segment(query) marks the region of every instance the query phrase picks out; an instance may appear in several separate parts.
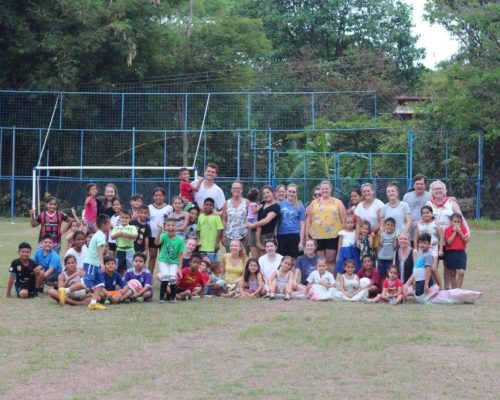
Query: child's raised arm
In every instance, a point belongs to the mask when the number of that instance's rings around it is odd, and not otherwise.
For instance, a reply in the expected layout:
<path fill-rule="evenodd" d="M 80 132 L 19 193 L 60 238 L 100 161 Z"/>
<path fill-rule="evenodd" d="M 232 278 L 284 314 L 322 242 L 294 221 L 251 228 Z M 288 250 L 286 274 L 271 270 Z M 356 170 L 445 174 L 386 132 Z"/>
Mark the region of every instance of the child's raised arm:
<path fill-rule="evenodd" d="M 31 209 L 30 212 L 30 222 L 32 227 L 35 227 L 39 225 L 40 223 L 35 218 L 36 209 Z"/>
<path fill-rule="evenodd" d="M 193 191 L 198 191 L 202 182 L 203 182 L 203 177 L 200 177 L 200 176 L 192 182 L 190 183 Z"/>

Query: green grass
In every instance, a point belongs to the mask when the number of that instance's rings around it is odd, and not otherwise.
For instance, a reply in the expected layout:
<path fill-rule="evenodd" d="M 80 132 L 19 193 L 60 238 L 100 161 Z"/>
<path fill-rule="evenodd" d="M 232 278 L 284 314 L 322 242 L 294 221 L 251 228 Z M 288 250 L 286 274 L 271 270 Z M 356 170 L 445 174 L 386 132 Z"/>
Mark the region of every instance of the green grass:
<path fill-rule="evenodd" d="M 472 219 L 467 221 L 471 229 L 482 230 L 500 230 L 500 220 L 493 220 L 486 218 L 481 218 L 479 219 Z"/>
<path fill-rule="evenodd" d="M 5 298 L 8 265 L 15 256 L 17 244 L 24 239 L 35 243 L 37 230 L 29 227 L 27 220 L 18 219 L 13 226 L 6 220 L 0 221 L 0 338 L 0 398 L 36 397 L 55 399 L 147 398 L 220 399 L 301 399 L 306 398 L 327 399 L 364 398 L 413 399 L 422 397 L 422 387 L 427 388 L 426 399 L 498 398 L 500 387 L 498 382 L 500 337 L 498 305 L 498 288 L 499 276 L 497 248 L 500 241 L 500 231 L 474 231 L 469 251 L 469 266 L 465 280 L 465 287 L 484 291 L 484 296 L 476 305 L 454 306 L 425 306 L 414 304 L 398 306 L 333 303 L 315 303 L 307 301 L 271 302 L 264 300 L 216 299 L 195 300 L 175 305 L 154 303 L 111 306 L 105 312 L 89 312 L 83 307 L 61 307 L 47 297 L 25 301 Z"/>

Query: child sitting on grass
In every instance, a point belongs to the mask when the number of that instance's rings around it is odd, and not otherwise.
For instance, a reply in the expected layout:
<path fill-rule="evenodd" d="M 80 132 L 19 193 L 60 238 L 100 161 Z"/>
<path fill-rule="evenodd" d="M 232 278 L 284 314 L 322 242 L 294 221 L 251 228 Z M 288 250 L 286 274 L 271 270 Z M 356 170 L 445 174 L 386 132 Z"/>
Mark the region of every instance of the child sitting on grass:
<path fill-rule="evenodd" d="M 365 255 L 362 259 L 362 267 L 357 274 L 360 279 L 367 278 L 369 281 L 366 287 L 368 291 L 368 297 L 375 297 L 380 293 L 381 289 L 381 279 L 379 271 L 375 269 L 374 261 L 369 255 Z"/>
<path fill-rule="evenodd" d="M 7 285 L 7 290 L 6 297 L 10 298 L 13 285 L 15 289 L 17 297 L 24 299 L 31 297 L 36 297 L 38 293 L 38 289 L 43 281 L 44 275 L 42 269 L 35 261 L 30 258 L 31 252 L 31 245 L 25 242 L 21 242 L 18 247 L 18 252 L 19 258 L 12 261 L 9 271 L 10 276 Z"/>
<path fill-rule="evenodd" d="M 238 296 L 244 298 L 258 298 L 265 295 L 264 284 L 264 279 L 260 271 L 260 267 L 257 259 L 250 258 L 246 263 L 243 275 L 239 282 L 237 292 Z"/>
<path fill-rule="evenodd" d="M 141 302 L 146 301 L 152 301 L 152 275 L 149 270 L 145 267 L 146 259 L 147 259 L 144 253 L 139 252 L 134 254 L 133 259 L 133 268 L 128 269 L 125 275 L 124 279 L 127 284 L 121 291 L 118 302 L 121 302 L 129 300 Z"/>
<path fill-rule="evenodd" d="M 308 298 L 315 301 L 328 300 L 332 300 L 336 290 L 335 288 L 336 282 L 333 274 L 327 271 L 327 267 L 326 258 L 322 257 L 319 257 L 317 263 L 317 270 L 310 273 L 307 279 L 306 294 Z"/>
<path fill-rule="evenodd" d="M 369 292 L 365 289 L 362 289 L 360 285 L 360 280 L 358 276 L 354 273 L 356 266 L 355 260 L 348 259 L 344 261 L 344 274 L 340 275 L 337 285 L 338 289 L 335 295 L 334 300 L 341 301 L 348 301 L 355 302 L 364 300 L 367 296 Z"/>
<path fill-rule="evenodd" d="M 64 288 L 71 287 L 72 285 L 81 281 L 80 274 L 77 265 L 77 259 L 72 255 L 67 255 L 64 259 L 64 266 L 65 268 L 63 272 L 59 274 L 58 281 L 58 288 Z M 64 302 L 73 305 L 88 305 L 91 297 L 84 288 L 71 292 L 66 298 Z M 53 288 L 48 291 L 48 295 L 60 304 L 59 291 Z"/>
<path fill-rule="evenodd" d="M 76 231 L 73 235 L 73 243 L 72 247 L 67 250 L 65 257 L 71 255 L 75 257 L 77 266 L 78 269 L 83 272 L 83 267 L 84 259 L 88 250 L 86 244 L 86 234 L 82 231 Z"/>
<path fill-rule="evenodd" d="M 290 300 L 292 294 L 294 279 L 294 274 L 291 270 L 293 261 L 291 257 L 285 255 L 282 259 L 277 271 L 273 272 L 269 280 L 270 294 L 270 299 L 275 300 L 277 295 L 283 296 L 285 301 Z"/>
<path fill-rule="evenodd" d="M 178 280 L 177 293 L 177 299 L 182 300 L 186 300 L 191 299 L 193 292 L 198 285 L 200 287 L 199 294 L 200 298 L 203 298 L 205 293 L 205 282 L 203 276 L 199 270 L 202 259 L 202 255 L 196 253 L 191 256 L 190 267 L 182 269 L 182 276 L 179 276 Z"/>
<path fill-rule="evenodd" d="M 43 234 L 42 237 L 41 246 L 35 253 L 34 257 L 34 261 L 43 268 L 43 273 L 44 277 L 43 282 L 49 286 L 57 286 L 58 275 L 62 272 L 62 267 L 59 256 L 53 249 L 53 242 L 51 234 Z"/>
<path fill-rule="evenodd" d="M 105 268 L 104 275 L 104 287 L 103 296 L 101 300 L 106 304 L 113 303 L 118 303 L 121 291 L 125 287 L 125 283 L 122 277 L 116 270 L 116 262 L 114 256 L 104 256 L 104 264 Z"/>
<path fill-rule="evenodd" d="M 404 301 L 403 290 L 403 285 L 400 279 L 398 279 L 398 268 L 392 265 L 388 271 L 388 278 L 384 280 L 382 293 L 378 295 L 371 301 L 375 302 L 379 302 L 383 301 L 394 305 L 400 304 Z"/>

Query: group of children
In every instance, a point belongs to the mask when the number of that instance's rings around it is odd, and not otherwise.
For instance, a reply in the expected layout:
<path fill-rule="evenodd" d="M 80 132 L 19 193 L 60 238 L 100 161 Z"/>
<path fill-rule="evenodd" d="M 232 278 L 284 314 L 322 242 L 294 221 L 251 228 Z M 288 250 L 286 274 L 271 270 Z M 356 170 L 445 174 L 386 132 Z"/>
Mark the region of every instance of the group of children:
<path fill-rule="evenodd" d="M 348 213 L 344 222 L 344 229 L 339 232 L 339 250 L 334 275 L 327 270 L 326 260 L 315 255 L 316 243 L 311 238 L 305 242 L 304 254 L 295 259 L 280 256 L 279 263 L 269 271 L 261 270 L 262 259 L 252 258 L 246 260 L 242 276 L 234 282 L 226 281 L 217 258 L 223 227 L 220 215 L 214 209 L 214 200 L 209 197 L 204 200 L 201 214 L 193 199 L 193 191 L 199 187 L 200 180 L 189 184 L 189 171 L 181 170 L 180 196 L 174 197 L 172 206 L 166 205 L 164 189 L 156 188 L 153 193 L 153 204 L 147 207 L 141 194 L 134 194 L 130 200 L 131 211 L 125 209 L 116 192 L 108 202 L 108 214 L 100 213 L 97 184 L 88 184 L 82 221 L 72 209 L 72 217 L 58 210 L 56 198 L 47 198 L 44 211 L 35 218 L 35 211 L 31 212 L 31 226 L 41 225 L 39 241 L 40 245 L 31 260 L 31 246 L 24 242 L 19 245 L 18 258 L 12 262 L 7 290 L 10 297 L 13 285 L 19 298 L 35 297 L 45 285 L 53 287 L 47 293 L 62 305 L 66 303 L 74 305 L 85 304 L 92 310 L 106 309 L 105 305 L 135 301 L 152 301 L 154 278 L 159 280 L 158 300 L 173 302 L 190 299 L 194 296 L 216 296 L 249 298 L 262 297 L 290 299 L 295 298 L 307 298 L 319 300 L 385 302 L 398 305 L 412 293 L 417 298 L 428 293 L 434 282 L 440 284 L 437 268 L 438 259 L 446 245 L 448 265 L 452 268 L 453 287 L 461 287 L 466 261 L 464 231 L 459 213 L 452 216 L 452 225 L 444 231 L 434 222 L 431 207 L 425 206 L 421 210 L 422 219 L 415 230 L 414 244 L 419 250 L 419 257 L 415 261 L 412 275 L 405 284 L 399 278 L 399 267 L 393 264 L 395 251 L 398 246 L 394 219 L 387 218 L 376 243 L 369 222 L 362 222 L 359 236 L 355 231 L 356 222 L 354 214 Z M 258 190 L 249 201 L 248 220 L 256 219 Z M 63 234 L 68 243 L 62 266 L 59 258 Z M 274 238 L 267 238 L 266 246 L 276 246 Z M 66 233 L 62 231 L 62 222 L 68 222 Z M 154 277 L 156 263 L 159 271 Z"/>

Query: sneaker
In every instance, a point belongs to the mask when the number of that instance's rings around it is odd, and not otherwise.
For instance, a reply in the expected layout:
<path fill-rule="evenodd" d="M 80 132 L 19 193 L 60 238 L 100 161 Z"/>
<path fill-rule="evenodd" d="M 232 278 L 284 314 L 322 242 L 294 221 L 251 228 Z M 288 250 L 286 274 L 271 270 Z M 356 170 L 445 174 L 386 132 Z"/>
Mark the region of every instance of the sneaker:
<path fill-rule="evenodd" d="M 129 304 L 131 302 L 130 298 L 128 298 L 121 301 L 123 302 L 121 303 L 125 304 Z"/>
<path fill-rule="evenodd" d="M 144 302 L 144 298 L 141 296 L 140 296 L 136 298 L 136 301 L 140 303 Z"/>
<path fill-rule="evenodd" d="M 97 303 L 93 305 L 91 304 L 88 305 L 88 310 L 106 310 L 106 307 L 103 305 L 99 303 Z"/>
<path fill-rule="evenodd" d="M 186 298 L 188 300 L 192 300 L 192 296 L 191 295 L 187 295 Z"/>
<path fill-rule="evenodd" d="M 58 288 L 59 299 L 59 303 L 62 307 L 65 303 L 66 299 L 66 293 L 64 288 L 60 287 L 61 288 Z"/>
<path fill-rule="evenodd" d="M 109 299 L 107 299 L 104 301 L 104 305 L 110 305 L 111 303 Z"/>
<path fill-rule="evenodd" d="M 271 300 L 276 300 L 276 297 L 274 295 L 270 295 L 269 298 Z"/>
<path fill-rule="evenodd" d="M 290 298 L 288 295 L 284 297 L 284 301 L 289 301 L 290 299 Z"/>
<path fill-rule="evenodd" d="M 172 299 L 171 298 L 170 303 L 177 303 L 178 302 L 176 298 Z"/>
<path fill-rule="evenodd" d="M 165 303 L 165 299 L 163 298 L 161 298 L 157 301 L 160 303 Z"/>

